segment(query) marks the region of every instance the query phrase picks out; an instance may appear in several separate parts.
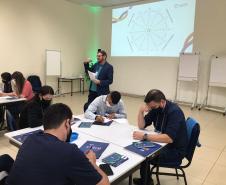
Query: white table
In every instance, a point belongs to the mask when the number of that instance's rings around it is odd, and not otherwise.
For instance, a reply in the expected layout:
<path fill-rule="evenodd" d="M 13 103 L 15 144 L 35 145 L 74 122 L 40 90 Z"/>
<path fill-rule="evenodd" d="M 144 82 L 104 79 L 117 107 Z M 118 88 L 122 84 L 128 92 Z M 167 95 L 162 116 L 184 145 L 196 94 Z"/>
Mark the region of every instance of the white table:
<path fill-rule="evenodd" d="M 82 121 L 93 122 L 93 120 L 86 119 L 85 120 L 84 115 L 75 116 L 73 116 L 82 120 L 76 124 L 71 127 L 73 128 L 77 128 L 75 129 L 92 136 L 99 138 L 108 142 L 113 143 L 122 147 L 125 147 L 129 145 L 133 142 L 139 141 L 133 139 L 132 135 L 134 131 L 140 131 L 153 134 L 158 134 L 156 133 L 151 131 L 145 130 L 141 130 L 134 126 L 130 125 L 126 119 L 125 118 L 123 122 L 123 119 L 115 119 L 111 125 L 109 126 L 92 125 L 90 128 L 80 128 L 78 127 L 79 125 Z M 165 146 L 165 143 L 157 143 L 163 146 Z"/>
<path fill-rule="evenodd" d="M 79 80 L 80 89 L 80 93 L 81 91 L 84 95 L 84 77 L 80 76 L 81 77 L 76 76 L 70 77 L 66 77 L 66 76 L 64 77 L 58 77 L 58 92 L 60 95 L 60 83 L 68 82 L 71 83 L 71 97 L 73 94 L 73 81 Z"/>
<path fill-rule="evenodd" d="M 17 102 L 26 101 L 26 98 L 13 98 L 10 96 L 3 96 L 1 97 L 0 98 L 0 105 L 5 105 Z"/>
<path fill-rule="evenodd" d="M 111 184 L 117 184 L 121 177 L 129 172 L 130 174 L 137 170 L 139 167 L 140 163 L 144 161 L 146 159 L 145 158 L 141 156 L 131 152 L 121 147 L 111 143 L 110 142 L 108 146 L 101 156 L 97 161 L 97 165 L 102 163 L 102 159 L 106 157 L 114 152 L 116 152 L 122 155 L 128 156 L 128 160 L 123 163 L 119 166 L 115 168 L 116 167 L 111 167 L 114 174 L 113 176 L 109 176 L 109 180 Z M 23 134 L 40 129 L 43 130 L 42 126 L 39 127 L 33 128 L 27 128 L 5 134 L 5 136 L 9 139 L 11 143 L 19 147 L 23 144 L 12 137 Z M 79 147 L 81 147 L 86 141 L 91 140 L 89 141 L 106 142 L 100 139 L 86 134 L 75 129 L 71 129 L 79 134 L 78 139 L 73 142 L 74 143 Z"/>
<path fill-rule="evenodd" d="M 109 176 L 109 180 L 111 184 L 116 181 L 121 177 L 128 172 L 130 172 L 132 170 L 136 171 L 139 167 L 140 163 L 144 161 L 145 159 L 145 158 L 141 156 L 131 152 L 121 147 L 111 143 L 110 142 L 108 146 L 101 156 L 97 161 L 98 164 L 104 163 L 102 161 L 102 159 L 108 156 L 114 152 L 116 152 L 122 155 L 124 155 L 128 157 L 128 160 L 123 163 L 117 167 L 111 167 L 114 174 L 113 176 Z M 100 139 L 83 133 L 76 130 L 76 131 L 79 135 L 78 139 L 74 142 L 79 147 L 81 147 L 85 142 L 89 140 L 91 141 L 104 142 L 104 141 Z M 74 128 L 73 131 L 75 131 Z"/>
<path fill-rule="evenodd" d="M 114 174 L 113 176 L 109 176 L 109 181 L 110 179 L 111 184 L 116 184 L 129 176 L 129 183 L 132 184 L 132 175 L 135 171 L 139 169 L 141 163 L 146 160 L 146 158 L 123 148 L 128 145 L 130 145 L 133 141 L 137 141 L 132 139 L 132 133 L 134 130 L 138 130 L 136 127 L 129 125 L 128 121 L 121 121 L 120 119 L 120 123 L 114 122 L 109 126 L 102 126 L 94 125 L 90 128 L 78 128 L 79 122 L 78 122 L 72 126 L 72 131 L 79 133 L 78 139 L 74 143 L 78 145 L 78 147 L 82 146 L 87 140 L 93 141 L 97 141 L 109 143 L 109 145 L 97 161 L 98 164 L 100 164 L 102 159 L 107 156 L 114 152 L 127 156 L 129 159 L 116 168 L 112 167 Z M 19 147 L 22 143 L 19 142 L 13 138 L 14 136 L 27 133 L 33 131 L 40 129 L 44 130 L 42 126 L 34 128 L 27 128 L 5 134 L 6 137 L 11 141 L 9 142 Z M 154 152 L 147 158 L 153 158 L 158 154 L 161 149 Z M 162 148 L 166 145 L 162 144 Z M 80 118 L 84 119 L 81 115 Z M 86 121 L 88 120 L 83 120 Z"/>

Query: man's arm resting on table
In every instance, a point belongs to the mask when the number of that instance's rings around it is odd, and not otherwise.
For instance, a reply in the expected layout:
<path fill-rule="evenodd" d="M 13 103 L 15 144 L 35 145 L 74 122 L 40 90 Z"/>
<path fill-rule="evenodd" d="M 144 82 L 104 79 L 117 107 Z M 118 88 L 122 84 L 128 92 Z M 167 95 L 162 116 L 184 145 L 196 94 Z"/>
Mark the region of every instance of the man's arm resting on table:
<path fill-rule="evenodd" d="M 166 143 L 173 143 L 173 140 L 166 134 L 157 134 L 159 135 L 148 134 L 147 136 L 147 140 L 155 142 Z"/>
<path fill-rule="evenodd" d="M 174 141 L 166 134 L 160 134 L 154 135 L 156 134 L 147 134 L 146 139 L 146 140 L 154 142 L 167 143 L 171 143 Z M 133 134 L 133 138 L 138 140 L 142 140 L 145 139 L 145 134 L 144 132 L 136 131 Z"/>

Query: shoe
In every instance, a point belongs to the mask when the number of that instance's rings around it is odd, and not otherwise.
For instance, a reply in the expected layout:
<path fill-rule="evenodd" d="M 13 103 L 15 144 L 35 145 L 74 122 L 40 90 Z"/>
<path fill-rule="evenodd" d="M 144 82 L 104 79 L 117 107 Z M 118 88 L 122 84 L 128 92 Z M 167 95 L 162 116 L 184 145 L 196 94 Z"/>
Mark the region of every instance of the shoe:
<path fill-rule="evenodd" d="M 133 178 L 133 184 L 136 185 L 142 185 L 141 178 Z"/>
<path fill-rule="evenodd" d="M 133 178 L 133 184 L 136 185 L 143 185 L 143 183 L 141 179 L 142 178 Z M 150 182 L 146 184 L 149 185 L 154 185 L 153 179 L 150 179 Z"/>

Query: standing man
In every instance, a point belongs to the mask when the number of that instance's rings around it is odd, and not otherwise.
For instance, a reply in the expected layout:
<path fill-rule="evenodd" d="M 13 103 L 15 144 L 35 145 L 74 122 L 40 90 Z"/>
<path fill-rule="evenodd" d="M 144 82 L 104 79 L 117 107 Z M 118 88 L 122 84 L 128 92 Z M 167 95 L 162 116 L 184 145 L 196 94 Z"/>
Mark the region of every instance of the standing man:
<path fill-rule="evenodd" d="M 175 162 L 181 163 L 183 158 L 185 157 L 188 141 L 186 125 L 185 118 L 183 111 L 178 107 L 178 105 L 167 100 L 164 95 L 160 90 L 154 89 L 149 91 L 144 100 L 145 105 L 141 106 L 138 115 L 138 126 L 141 130 L 145 128 L 153 123 L 156 132 L 160 133 L 156 135 L 151 134 L 147 134 L 143 132 L 137 131 L 133 132 L 133 138 L 140 140 L 146 140 L 156 142 L 168 143 L 164 149 L 160 153 L 158 157 L 158 164 L 166 163 Z M 137 178 L 133 179 L 134 185 L 150 185 L 154 183 L 150 177 L 150 167 L 146 168 L 146 162 L 142 162 L 140 170 L 140 174 L 141 178 Z M 144 175 L 147 171 L 147 184 L 144 184 Z M 150 164 L 155 164 L 157 160 L 153 160 Z"/>
<path fill-rule="evenodd" d="M 85 112 L 91 102 L 97 97 L 101 95 L 106 95 L 110 93 L 109 85 L 112 84 L 113 80 L 113 66 L 111 65 L 106 61 L 107 57 L 107 53 L 103 50 L 98 50 L 97 57 L 97 61 L 99 61 L 90 68 L 89 65 L 89 61 L 85 62 L 84 61 L 85 72 L 90 71 L 94 73 L 96 73 L 96 79 L 92 80 L 90 84 L 89 90 L 88 101 L 84 106 L 84 112 Z"/>

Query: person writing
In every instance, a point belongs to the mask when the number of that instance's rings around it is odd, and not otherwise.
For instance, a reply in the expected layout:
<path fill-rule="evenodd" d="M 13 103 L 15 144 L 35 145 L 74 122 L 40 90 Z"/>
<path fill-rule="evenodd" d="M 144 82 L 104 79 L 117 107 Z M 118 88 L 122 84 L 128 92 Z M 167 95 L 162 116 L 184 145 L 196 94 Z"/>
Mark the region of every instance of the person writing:
<path fill-rule="evenodd" d="M 161 150 L 160 154 L 157 159 L 153 160 L 149 163 L 154 164 L 158 161 L 159 164 L 164 163 L 176 162 L 181 163 L 186 153 L 187 143 L 188 145 L 188 139 L 186 126 L 185 117 L 183 112 L 178 105 L 167 100 L 164 95 L 160 90 L 154 89 L 148 92 L 144 100 L 145 104 L 140 107 L 138 115 L 138 126 L 141 130 L 152 124 L 154 125 L 155 131 L 160 134 L 147 134 L 143 132 L 139 131 L 135 131 L 133 134 L 133 138 L 139 140 L 146 140 L 156 142 L 169 143 Z M 134 178 L 133 181 L 135 185 L 144 185 L 144 175 L 146 171 L 148 172 L 147 185 L 153 184 L 153 180 L 150 177 L 150 167 L 146 168 L 145 162 L 142 162 L 140 170 L 140 174 L 141 178 Z"/>
<path fill-rule="evenodd" d="M 40 132 L 29 136 L 21 146 L 9 176 L 6 181 L 6 185 L 78 185 L 109 185 L 109 181 L 106 175 L 96 164 L 96 159 L 95 154 L 91 149 L 85 154 L 78 148 L 76 144 L 71 144 L 67 142 L 70 138 L 71 134 L 71 127 L 72 111 L 66 104 L 58 103 L 50 106 L 44 114 L 43 121 L 44 132 Z"/>
<path fill-rule="evenodd" d="M 95 120 L 102 123 L 104 122 L 104 117 L 106 117 L 110 119 L 125 118 L 127 117 L 124 107 L 123 101 L 121 99 L 121 95 L 119 92 L 115 91 L 114 91 L 107 95 L 103 95 L 96 98 L 89 106 L 85 113 L 85 118 L 93 120 Z"/>

